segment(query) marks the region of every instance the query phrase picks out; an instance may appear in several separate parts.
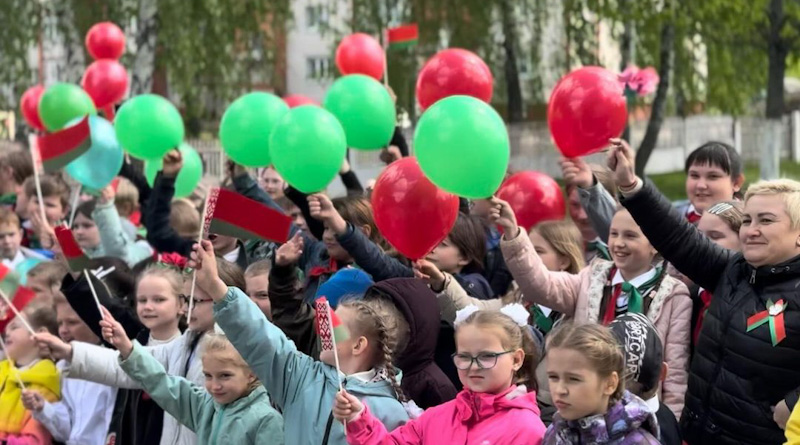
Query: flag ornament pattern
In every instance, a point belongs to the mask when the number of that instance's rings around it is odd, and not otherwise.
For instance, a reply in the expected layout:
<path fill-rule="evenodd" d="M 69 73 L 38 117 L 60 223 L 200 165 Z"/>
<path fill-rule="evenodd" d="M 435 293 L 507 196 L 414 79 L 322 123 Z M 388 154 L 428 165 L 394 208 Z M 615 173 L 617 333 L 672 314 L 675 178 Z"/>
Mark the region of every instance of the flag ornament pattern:
<path fill-rule="evenodd" d="M 408 24 L 397 27 L 388 29 L 387 34 L 388 46 L 390 50 L 394 50 L 406 48 L 416 45 L 418 42 L 418 36 L 419 36 L 417 24 Z"/>
<path fill-rule="evenodd" d="M 91 135 L 89 121 L 89 117 L 86 116 L 77 124 L 56 132 L 37 137 L 38 154 L 40 158 L 43 171 L 46 173 L 52 173 L 64 167 L 72 161 L 88 151 L 91 146 Z"/>
<path fill-rule="evenodd" d="M 26 305 L 36 297 L 35 293 L 27 287 L 21 285 L 20 276 L 14 271 L 0 263 L 0 290 L 7 298 L 11 300 L 11 304 L 20 312 L 24 309 Z M 6 308 L 0 315 L 0 332 L 4 332 L 6 327 L 13 319 L 15 315 L 11 308 Z M 5 302 L 1 299 L 2 305 L 4 307 Z"/>
<path fill-rule="evenodd" d="M 210 189 L 206 204 L 203 232 L 204 235 L 213 234 L 232 236 L 241 239 L 257 239 L 282 243 L 288 240 L 291 227 L 291 218 L 278 211 L 235 192 L 217 187 Z"/>
<path fill-rule="evenodd" d="M 329 303 L 326 297 L 321 297 L 315 300 L 316 324 L 316 330 L 321 343 L 321 351 L 330 351 L 334 349 L 335 343 L 347 340 L 349 337 L 349 332 L 342 322 L 331 308 Z"/>
<path fill-rule="evenodd" d="M 77 243 L 71 230 L 64 225 L 55 227 L 55 234 L 64 256 L 67 261 L 69 268 L 72 272 L 80 272 L 89 267 L 89 259 Z"/>

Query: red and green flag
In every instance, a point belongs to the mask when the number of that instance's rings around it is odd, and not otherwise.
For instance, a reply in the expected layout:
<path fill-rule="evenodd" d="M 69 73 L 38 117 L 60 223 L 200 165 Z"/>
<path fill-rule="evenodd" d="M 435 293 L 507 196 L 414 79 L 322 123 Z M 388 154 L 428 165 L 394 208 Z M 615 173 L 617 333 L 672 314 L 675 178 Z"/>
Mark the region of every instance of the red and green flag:
<path fill-rule="evenodd" d="M 44 172 L 49 173 L 57 171 L 88 151 L 91 146 L 91 138 L 89 122 L 89 118 L 87 115 L 77 124 L 59 131 L 41 136 L 37 137 L 38 152 Z"/>
<path fill-rule="evenodd" d="M 257 239 L 282 243 L 288 241 L 291 224 L 291 218 L 278 211 L 235 192 L 219 188 L 213 188 L 209 193 L 206 205 L 203 234 L 215 234 L 231 236 L 241 239 Z"/>
<path fill-rule="evenodd" d="M 22 311 L 28 303 L 34 299 L 36 295 L 33 291 L 26 287 L 21 285 L 20 276 L 13 270 L 0 263 L 0 289 L 5 297 L 9 299 L 11 303 L 18 312 Z M 13 319 L 15 315 L 11 308 L 7 308 L 3 313 L 0 313 L 0 333 L 4 332 L 6 327 Z"/>
<path fill-rule="evenodd" d="M 409 24 L 387 29 L 388 49 L 393 50 L 407 48 L 417 44 L 419 36 L 417 24 Z"/>
<path fill-rule="evenodd" d="M 777 302 L 773 303 L 771 299 L 767 299 L 767 309 L 757 313 L 747 319 L 747 333 L 765 324 L 768 324 L 772 345 L 776 347 L 782 340 L 786 338 L 786 332 L 784 320 L 784 312 L 786 308 L 786 304 L 783 299 L 779 299 Z"/>
<path fill-rule="evenodd" d="M 321 343 L 321 350 L 335 350 L 335 344 L 348 339 L 350 335 L 348 330 L 331 308 L 327 298 L 323 296 L 315 300 L 316 330 Z"/>
<path fill-rule="evenodd" d="M 57 226 L 55 229 L 55 234 L 64 256 L 68 264 L 69 268 L 72 272 L 80 272 L 89 267 L 89 259 L 85 254 L 76 241 L 71 230 L 65 226 Z"/>

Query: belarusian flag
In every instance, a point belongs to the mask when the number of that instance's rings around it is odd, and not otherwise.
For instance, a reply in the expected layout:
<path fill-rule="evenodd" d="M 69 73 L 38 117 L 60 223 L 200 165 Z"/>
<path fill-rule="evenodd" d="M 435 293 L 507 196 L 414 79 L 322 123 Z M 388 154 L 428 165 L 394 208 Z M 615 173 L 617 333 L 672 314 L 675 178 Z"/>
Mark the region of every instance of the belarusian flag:
<path fill-rule="evenodd" d="M 349 337 L 349 332 L 335 313 L 331 308 L 325 296 L 315 299 L 316 330 L 321 343 L 321 350 L 333 350 L 336 342 L 346 341 Z"/>
<path fill-rule="evenodd" d="M 36 295 L 33 291 L 26 287 L 21 285 L 20 277 L 17 273 L 4 265 L 0 264 L 0 290 L 11 302 L 16 309 L 21 312 L 28 303 L 34 299 Z M 6 327 L 14 319 L 14 312 L 9 307 L 4 313 L 0 313 L 0 332 L 4 332 Z"/>
<path fill-rule="evenodd" d="M 64 256 L 68 264 L 69 268 L 72 272 L 80 272 L 89 267 L 89 259 L 84 253 L 76 241 L 71 230 L 64 225 L 55 227 L 55 234 Z"/>
<path fill-rule="evenodd" d="M 393 28 L 389 28 L 387 32 L 388 42 L 388 48 L 391 50 L 406 48 L 416 45 L 418 42 L 418 24 L 409 24 Z"/>
<path fill-rule="evenodd" d="M 91 139 L 89 122 L 89 118 L 87 115 L 77 124 L 59 131 L 38 137 L 37 144 L 44 172 L 49 173 L 57 171 L 89 150 L 91 146 Z"/>
<path fill-rule="evenodd" d="M 241 239 L 258 239 L 283 243 L 288 240 L 291 224 L 291 218 L 278 211 L 258 202 L 232 191 L 219 188 L 212 188 L 207 199 L 204 222 L 203 235 L 214 234 L 231 236 Z"/>

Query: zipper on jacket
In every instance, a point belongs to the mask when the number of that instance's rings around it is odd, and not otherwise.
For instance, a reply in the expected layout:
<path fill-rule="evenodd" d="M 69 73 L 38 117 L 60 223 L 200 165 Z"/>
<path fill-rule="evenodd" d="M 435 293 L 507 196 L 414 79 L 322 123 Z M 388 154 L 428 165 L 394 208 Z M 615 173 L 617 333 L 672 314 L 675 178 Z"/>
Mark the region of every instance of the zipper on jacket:
<path fill-rule="evenodd" d="M 753 269 L 749 282 L 749 284 L 755 284 L 756 274 L 756 269 Z"/>
<path fill-rule="evenodd" d="M 214 427 L 213 432 L 210 443 L 211 445 L 215 445 L 217 441 L 217 439 L 219 432 L 219 428 L 222 420 L 224 416 L 224 413 L 226 408 L 223 406 L 220 411 L 214 423 Z"/>

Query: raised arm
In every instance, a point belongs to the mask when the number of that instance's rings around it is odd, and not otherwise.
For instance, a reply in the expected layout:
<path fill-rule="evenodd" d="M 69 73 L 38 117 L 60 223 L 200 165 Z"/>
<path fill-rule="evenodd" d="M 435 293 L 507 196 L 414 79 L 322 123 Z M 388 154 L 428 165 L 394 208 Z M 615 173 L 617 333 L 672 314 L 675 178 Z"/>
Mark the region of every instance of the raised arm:
<path fill-rule="evenodd" d="M 120 258 L 131 266 L 151 256 L 153 252 L 149 245 L 137 243 L 125 233 L 116 207 L 114 203 L 114 191 L 111 185 L 101 191 L 101 196 L 95 209 L 92 213 L 92 217 L 98 228 L 102 245 L 107 256 Z"/>
<path fill-rule="evenodd" d="M 348 159 L 345 159 L 340 170 L 339 174 L 348 196 L 359 196 L 363 194 L 364 190 L 357 176 L 350 166 Z"/>
<path fill-rule="evenodd" d="M 615 172 L 622 196 L 621 202 L 629 211 L 655 249 L 668 261 L 672 263 L 678 270 L 703 288 L 713 290 L 717 284 L 734 253 L 717 245 L 704 236 L 677 211 L 671 204 L 652 184 L 637 177 L 634 172 L 634 155 L 629 146 L 621 140 L 615 139 L 609 155 L 609 166 Z"/>
<path fill-rule="evenodd" d="M 450 323 L 454 322 L 457 311 L 462 309 L 467 306 L 474 305 L 483 310 L 498 310 L 502 308 L 503 304 L 503 300 L 498 298 L 487 300 L 483 300 L 468 296 L 466 291 L 451 274 L 445 272 L 441 272 L 436 266 L 427 260 L 421 259 L 414 263 L 414 271 L 415 277 L 423 280 L 437 296 L 437 301 L 439 306 L 441 319 Z"/>
<path fill-rule="evenodd" d="M 608 242 L 611 221 L 615 213 L 617 204 L 614 198 L 597 180 L 588 164 L 581 157 L 571 159 L 561 159 L 560 163 L 564 180 L 567 185 L 575 186 L 580 200 L 580 204 L 586 213 L 593 229 L 604 243 Z"/>
<path fill-rule="evenodd" d="M 127 159 L 123 164 L 120 170 L 119 175 L 129 180 L 137 189 L 139 193 L 139 200 L 140 208 L 144 208 L 149 199 L 150 194 L 152 190 L 148 183 L 146 178 L 143 173 L 133 168 L 132 164 Z"/>
<path fill-rule="evenodd" d="M 195 240 L 180 237 L 174 229 L 169 225 L 169 218 L 171 207 L 171 202 L 175 192 L 175 176 L 180 167 L 173 172 L 172 164 L 176 162 L 173 157 L 180 157 L 179 151 L 175 150 L 166 155 L 164 159 L 164 170 L 157 174 L 149 201 L 145 207 L 143 214 L 143 220 L 147 230 L 147 240 L 158 252 L 177 253 L 187 257 Z"/>

